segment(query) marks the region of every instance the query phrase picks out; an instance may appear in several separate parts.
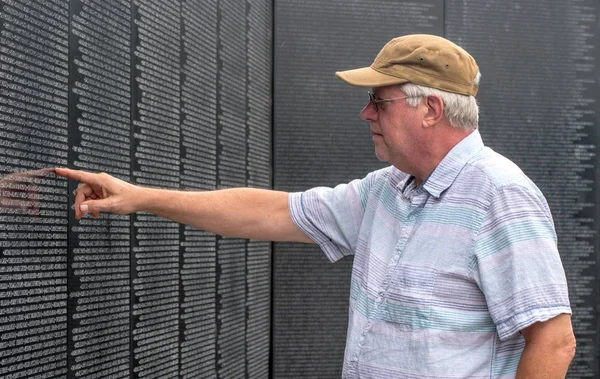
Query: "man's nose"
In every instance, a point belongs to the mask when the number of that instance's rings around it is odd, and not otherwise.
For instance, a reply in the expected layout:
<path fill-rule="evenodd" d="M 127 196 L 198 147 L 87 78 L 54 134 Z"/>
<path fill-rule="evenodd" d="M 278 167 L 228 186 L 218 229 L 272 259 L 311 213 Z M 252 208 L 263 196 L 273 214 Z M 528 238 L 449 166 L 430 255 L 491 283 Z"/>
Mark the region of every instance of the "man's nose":
<path fill-rule="evenodd" d="M 377 112 L 375 109 L 374 105 L 370 102 L 369 101 L 361 111 L 360 113 L 360 117 L 362 120 L 369 121 L 373 121 L 377 119 Z"/>

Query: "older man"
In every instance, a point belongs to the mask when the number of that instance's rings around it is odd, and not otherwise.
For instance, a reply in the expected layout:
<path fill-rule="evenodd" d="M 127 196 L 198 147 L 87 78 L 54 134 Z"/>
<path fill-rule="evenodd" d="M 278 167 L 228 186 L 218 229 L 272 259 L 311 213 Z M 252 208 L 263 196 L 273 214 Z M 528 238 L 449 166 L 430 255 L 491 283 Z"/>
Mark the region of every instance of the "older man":
<path fill-rule="evenodd" d="M 139 187 L 108 176 L 58 168 L 56 173 L 85 183 L 76 192 L 75 207 L 77 219 L 87 212 L 97 217 L 100 212 L 128 213 L 145 211 L 221 235 L 267 240 L 318 243 L 331 262 L 351 254 L 355 255 L 351 284 L 349 319 L 343 374 L 345 378 L 563 378 L 576 350 L 572 329 L 567 284 L 558 252 L 551 213 L 541 192 L 515 164 L 483 145 L 478 129 L 478 108 L 475 100 L 480 76 L 475 60 L 463 49 L 444 38 L 427 35 L 409 35 L 394 39 L 384 46 L 371 66 L 337 73 L 338 78 L 352 85 L 373 88 L 360 118 L 369 121 L 377 157 L 392 166 L 369 173 L 365 178 L 331 188 L 318 187 L 299 194 L 244 188 L 205 192 L 183 192 Z"/>

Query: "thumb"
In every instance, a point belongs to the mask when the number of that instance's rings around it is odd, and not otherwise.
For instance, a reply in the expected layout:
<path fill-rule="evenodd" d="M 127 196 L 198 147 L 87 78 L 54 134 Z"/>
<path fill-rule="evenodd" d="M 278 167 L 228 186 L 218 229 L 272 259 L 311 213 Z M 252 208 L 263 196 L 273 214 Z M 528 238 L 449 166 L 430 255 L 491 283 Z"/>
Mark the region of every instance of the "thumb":
<path fill-rule="evenodd" d="M 89 200 L 84 202 L 80 204 L 80 210 L 82 214 L 91 214 L 97 217 L 100 212 L 110 212 L 110 199 L 99 199 L 97 200 Z"/>

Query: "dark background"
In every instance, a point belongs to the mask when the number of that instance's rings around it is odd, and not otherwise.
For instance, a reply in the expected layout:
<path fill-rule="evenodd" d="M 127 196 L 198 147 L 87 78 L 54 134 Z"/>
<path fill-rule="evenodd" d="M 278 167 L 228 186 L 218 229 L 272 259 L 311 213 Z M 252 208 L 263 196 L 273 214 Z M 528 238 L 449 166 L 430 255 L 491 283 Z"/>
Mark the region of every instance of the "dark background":
<path fill-rule="evenodd" d="M 393 37 L 413 32 L 443 35 L 467 49 L 476 59 L 483 75 L 478 98 L 481 107 L 480 130 L 486 144 L 515 161 L 543 190 L 552 209 L 569 284 L 578 349 L 569 378 L 600 378 L 599 325 L 599 224 L 598 99 L 598 3 L 592 0 L 423 1 L 211 0 L 0 0 L 0 171 L 3 175 L 0 241 L 0 378 L 339 378 L 345 342 L 351 256 L 331 265 L 315 246 L 222 238 L 146 214 L 122 216 L 108 215 L 76 221 L 70 208 L 76 184 L 51 176 L 28 178 L 28 193 L 8 174 L 58 166 L 105 172 L 145 186 L 199 190 L 245 186 L 293 191 L 358 179 L 384 164 L 375 160 L 368 125 L 357 117 L 367 98 L 365 91 L 337 81 L 333 72 L 369 65 L 382 46 Z M 27 209 L 10 207 L 11 201 L 24 198 L 37 205 Z"/>

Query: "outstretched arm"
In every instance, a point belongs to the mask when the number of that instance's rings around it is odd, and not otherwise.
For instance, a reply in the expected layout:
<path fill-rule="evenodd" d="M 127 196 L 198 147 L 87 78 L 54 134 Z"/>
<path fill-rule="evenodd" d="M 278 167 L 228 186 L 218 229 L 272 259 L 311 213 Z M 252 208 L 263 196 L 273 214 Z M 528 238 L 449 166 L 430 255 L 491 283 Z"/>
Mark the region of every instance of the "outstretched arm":
<path fill-rule="evenodd" d="M 201 192 L 169 190 L 140 187 L 105 174 L 94 174 L 82 171 L 57 168 L 56 173 L 61 176 L 84 183 L 75 191 L 75 210 L 77 220 L 87 213 L 98 216 L 100 212 L 123 214 L 145 211 L 210 232 L 224 236 L 264 240 L 315 243 L 293 223 L 288 206 L 288 194 L 284 192 L 249 188 L 239 188 Z"/>

